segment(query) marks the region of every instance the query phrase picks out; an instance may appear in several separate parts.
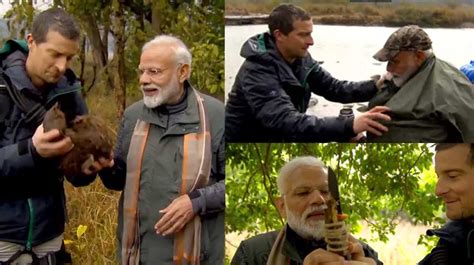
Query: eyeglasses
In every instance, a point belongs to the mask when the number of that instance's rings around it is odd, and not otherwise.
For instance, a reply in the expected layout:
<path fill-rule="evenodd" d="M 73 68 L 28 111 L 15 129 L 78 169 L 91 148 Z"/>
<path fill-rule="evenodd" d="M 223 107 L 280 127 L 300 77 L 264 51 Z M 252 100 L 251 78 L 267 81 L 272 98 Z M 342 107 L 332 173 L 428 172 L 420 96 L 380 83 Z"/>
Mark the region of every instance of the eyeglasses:
<path fill-rule="evenodd" d="M 146 74 L 150 76 L 151 77 L 158 77 L 162 76 L 164 72 L 173 67 L 164 68 L 164 69 L 156 67 L 151 67 L 147 68 L 138 68 L 137 71 L 138 76 L 140 77 L 144 74 Z M 176 66 L 176 68 L 177 68 L 183 65 L 182 63 L 178 63 Z"/>

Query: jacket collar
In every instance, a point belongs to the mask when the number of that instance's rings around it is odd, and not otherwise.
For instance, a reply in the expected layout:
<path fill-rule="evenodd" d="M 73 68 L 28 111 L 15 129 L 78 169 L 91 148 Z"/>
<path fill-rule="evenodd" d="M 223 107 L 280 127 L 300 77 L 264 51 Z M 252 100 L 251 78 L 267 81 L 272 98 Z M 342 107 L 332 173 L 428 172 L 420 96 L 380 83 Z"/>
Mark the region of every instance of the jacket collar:
<path fill-rule="evenodd" d="M 5 74 L 9 79 L 14 87 L 20 91 L 27 90 L 30 94 L 35 95 L 41 99 L 51 102 L 56 96 L 80 90 L 81 86 L 79 81 L 77 81 L 75 74 L 69 69 L 67 69 L 64 75 L 59 79 L 58 83 L 48 88 L 44 94 L 34 86 L 26 71 L 26 62 L 27 54 L 19 50 L 14 51 L 5 58 L 2 63 L 2 67 Z"/>
<path fill-rule="evenodd" d="M 326 244 L 323 239 L 321 240 L 308 240 L 301 237 L 287 224 L 286 229 L 285 239 L 283 247 L 283 254 L 293 260 L 299 263 L 303 263 L 304 258 L 311 252 L 319 248 L 325 248 Z"/>
<path fill-rule="evenodd" d="M 245 42 L 241 49 L 241 56 L 247 59 L 255 59 L 270 62 L 277 66 L 277 73 L 281 81 L 292 86 L 302 86 L 307 73 L 316 63 L 309 54 L 304 58 L 296 59 L 291 65 L 285 61 L 276 46 L 274 39 L 269 32 L 266 32 L 261 34 L 253 36 Z"/>
<path fill-rule="evenodd" d="M 425 233 L 429 236 L 436 236 L 446 241 L 451 245 L 459 247 L 463 249 L 467 249 L 467 255 L 468 259 L 474 261 L 474 254 L 472 250 L 474 247 L 474 225 L 472 221 L 464 220 L 448 221 L 442 228 L 438 229 L 430 229 Z"/>
<path fill-rule="evenodd" d="M 162 111 L 162 109 L 151 109 L 143 105 L 141 119 L 146 122 L 157 125 L 163 128 L 167 128 L 169 124 L 177 128 L 170 128 L 171 132 L 178 134 L 183 134 L 191 132 L 195 132 L 199 130 L 199 114 L 198 109 L 197 100 L 192 87 L 186 80 L 184 86 L 187 91 L 185 95 L 186 107 L 184 110 L 174 113 L 170 113 Z M 168 124 L 171 119 L 172 123 Z"/>

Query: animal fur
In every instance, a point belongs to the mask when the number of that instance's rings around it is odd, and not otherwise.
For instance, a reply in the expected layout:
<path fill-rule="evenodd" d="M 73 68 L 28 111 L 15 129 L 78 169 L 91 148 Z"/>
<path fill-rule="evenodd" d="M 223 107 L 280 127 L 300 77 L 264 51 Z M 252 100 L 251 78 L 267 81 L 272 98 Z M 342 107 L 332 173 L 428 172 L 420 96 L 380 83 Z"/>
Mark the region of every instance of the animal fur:
<path fill-rule="evenodd" d="M 66 119 L 57 102 L 51 109 L 46 112 L 43 124 L 45 132 L 53 129 L 57 129 L 65 136 L 70 137 L 75 147 L 62 158 L 60 166 L 65 176 L 76 176 L 83 175 L 84 168 L 90 168 L 96 159 L 97 161 L 100 157 L 109 158 L 113 147 L 112 136 L 113 135 L 110 129 L 106 127 L 104 122 L 98 118 L 90 115 L 78 116 L 73 120 L 69 122 Z"/>

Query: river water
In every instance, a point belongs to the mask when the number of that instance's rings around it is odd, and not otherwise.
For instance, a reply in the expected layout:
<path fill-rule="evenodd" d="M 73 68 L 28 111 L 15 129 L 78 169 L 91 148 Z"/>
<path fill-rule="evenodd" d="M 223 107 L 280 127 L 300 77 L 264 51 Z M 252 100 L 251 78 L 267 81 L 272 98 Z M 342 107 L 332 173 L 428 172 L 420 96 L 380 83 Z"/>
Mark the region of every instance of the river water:
<path fill-rule="evenodd" d="M 334 76 L 339 79 L 355 81 L 364 80 L 375 74 L 381 74 L 385 72 L 386 63 L 380 63 L 371 57 L 382 47 L 387 39 L 397 28 L 385 27 L 343 26 L 315 25 L 312 34 L 315 44 L 308 50 L 314 59 L 324 62 L 322 66 Z M 436 56 L 452 64 L 458 68 L 474 59 L 474 29 L 451 29 L 429 28 L 426 30 L 432 41 L 433 50 Z M 241 46 L 249 37 L 267 30 L 267 25 L 248 25 L 244 26 L 225 26 L 225 76 L 226 95 L 231 88 L 236 74 L 244 60 L 239 54 Z M 307 113 L 316 114 L 321 117 L 337 115 L 342 104 L 330 102 L 319 96 L 314 96 L 318 103 L 309 109 Z M 355 110 L 361 104 L 355 104 Z"/>

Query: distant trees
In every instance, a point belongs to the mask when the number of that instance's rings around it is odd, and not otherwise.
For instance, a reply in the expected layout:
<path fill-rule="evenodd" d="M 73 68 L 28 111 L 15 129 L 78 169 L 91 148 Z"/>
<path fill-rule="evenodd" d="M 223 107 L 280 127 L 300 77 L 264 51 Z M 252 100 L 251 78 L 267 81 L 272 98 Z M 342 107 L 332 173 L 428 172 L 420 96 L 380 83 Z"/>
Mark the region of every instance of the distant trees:
<path fill-rule="evenodd" d="M 63 8 L 76 17 L 84 33 L 82 53 L 79 57 L 80 64 L 78 73 L 85 83 L 85 96 L 97 85 L 114 93 L 118 117 L 122 114 L 125 107 L 128 91 L 137 89 L 137 79 L 135 70 L 138 65 L 141 46 L 148 40 L 158 34 L 171 34 L 181 38 L 192 51 L 194 69 L 191 80 L 196 88 L 223 98 L 224 88 L 224 21 L 223 16 L 224 0 L 207 0 L 203 1 L 179 0 L 107 0 L 103 1 L 83 0 L 52 0 L 49 5 Z M 23 38 L 31 26 L 35 13 L 33 0 L 24 1 L 16 0 L 12 2 L 12 8 L 5 15 L 10 32 L 12 38 Z M 109 53 L 112 46 L 114 53 Z"/>

